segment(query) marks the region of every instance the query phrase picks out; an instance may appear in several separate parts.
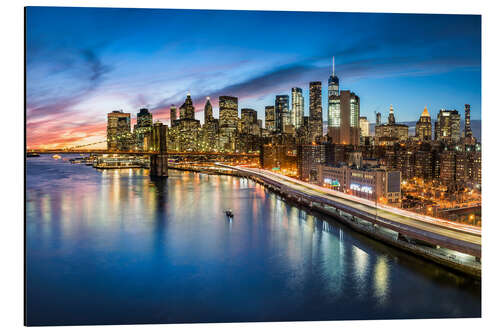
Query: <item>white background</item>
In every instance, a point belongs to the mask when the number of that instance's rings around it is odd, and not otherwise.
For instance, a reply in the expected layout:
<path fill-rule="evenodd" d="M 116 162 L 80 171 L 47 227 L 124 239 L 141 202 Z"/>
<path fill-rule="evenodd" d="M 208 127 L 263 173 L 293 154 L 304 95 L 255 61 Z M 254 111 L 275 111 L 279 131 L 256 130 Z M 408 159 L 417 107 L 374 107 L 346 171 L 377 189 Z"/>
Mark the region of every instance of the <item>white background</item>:
<path fill-rule="evenodd" d="M 347 331 L 352 332 L 383 331 L 412 332 L 466 332 L 471 333 L 500 331 L 500 295 L 499 291 L 500 235 L 500 173 L 500 98 L 499 69 L 500 19 L 498 1 L 421 0 L 417 1 L 363 0 L 336 1 L 332 0 L 286 1 L 253 0 L 238 4 L 234 1 L 211 0 L 206 2 L 190 0 L 165 1 L 139 0 L 63 1 L 48 0 L 44 1 L 3 1 L 0 10 L 1 15 L 0 44 L 1 49 L 0 94 L 1 177 L 0 182 L 1 195 L 0 226 L 0 326 L 7 332 L 22 330 L 64 331 L 113 330 L 123 332 L 140 331 L 168 331 L 183 332 L 194 331 L 221 332 L 266 330 L 296 332 L 307 330 L 317 332 Z M 23 211 L 23 180 L 24 77 L 24 47 L 23 43 L 24 25 L 23 7 L 28 5 L 41 6 L 69 6 L 171 8 L 280 10 L 419 13 L 482 14 L 482 77 L 483 203 L 483 296 L 482 319 L 361 321 L 264 323 L 116 326 L 23 328 Z"/>

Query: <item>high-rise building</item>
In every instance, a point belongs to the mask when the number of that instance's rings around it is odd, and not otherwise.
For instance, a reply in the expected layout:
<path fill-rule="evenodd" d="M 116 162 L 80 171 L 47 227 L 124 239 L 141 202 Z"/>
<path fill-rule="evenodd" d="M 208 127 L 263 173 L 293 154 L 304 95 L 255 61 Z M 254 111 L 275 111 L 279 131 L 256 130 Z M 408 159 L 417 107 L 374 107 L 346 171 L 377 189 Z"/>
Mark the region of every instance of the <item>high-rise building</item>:
<path fill-rule="evenodd" d="M 364 116 L 359 118 L 360 128 L 360 133 L 361 137 L 366 137 L 370 136 L 370 132 L 369 129 L 370 125 L 368 120 L 367 117 Z"/>
<path fill-rule="evenodd" d="M 360 101 L 358 96 L 348 90 L 341 91 L 339 96 L 333 96 L 329 99 L 336 109 L 338 104 L 339 111 L 335 111 L 332 127 L 328 126 L 329 135 L 332 139 L 332 143 L 341 144 L 359 145 L 360 139 L 360 128 L 359 123 L 360 105 Z"/>
<path fill-rule="evenodd" d="M 427 109 L 427 107 L 425 107 L 419 119 L 416 124 L 415 135 L 420 141 L 430 141 L 432 138 L 432 124 L 430 115 Z"/>
<path fill-rule="evenodd" d="M 241 111 L 241 121 L 242 125 L 241 128 L 241 132 L 245 134 L 253 134 L 254 125 L 258 126 L 257 119 L 257 111 L 253 109 L 247 108 L 242 108 Z"/>
<path fill-rule="evenodd" d="M 474 139 L 471 127 L 470 112 L 470 106 L 469 104 L 465 104 L 465 121 L 464 132 L 465 144 L 470 145 L 471 145 L 475 143 L 475 139 Z"/>
<path fill-rule="evenodd" d="M 265 109 L 265 127 L 269 132 L 273 132 L 276 131 L 276 118 L 275 107 L 273 106 L 266 106 Z"/>
<path fill-rule="evenodd" d="M 177 110 L 176 106 L 172 105 L 171 104 L 170 111 L 170 123 L 172 127 L 174 121 L 177 120 Z"/>
<path fill-rule="evenodd" d="M 325 145 L 319 144 L 315 144 L 311 145 L 299 145 L 297 148 L 297 169 L 298 175 L 301 180 L 310 181 L 308 182 L 316 183 L 319 181 L 318 174 L 318 169 L 321 164 L 325 162 Z"/>
<path fill-rule="evenodd" d="M 230 96 L 219 96 L 219 110 L 220 126 L 233 129 L 237 129 L 238 117 L 238 98 Z"/>
<path fill-rule="evenodd" d="M 435 140 L 439 141 L 456 142 L 460 141 L 460 113 L 456 110 L 447 110 L 441 109 L 438 115 L 437 121 L 435 123 Z"/>
<path fill-rule="evenodd" d="M 337 76 L 335 74 L 335 60 L 333 56 L 332 61 L 332 73 L 329 78 L 328 83 L 328 97 L 335 96 L 339 96 L 339 80 Z"/>
<path fill-rule="evenodd" d="M 277 130 L 281 133 L 283 133 L 286 126 L 291 124 L 291 116 L 289 108 L 289 95 L 277 95 L 275 99 L 275 109 L 277 126 Z"/>
<path fill-rule="evenodd" d="M 180 108 L 180 119 L 195 119 L 194 116 L 195 111 L 192 100 L 190 94 L 191 93 L 187 93 L 187 96 L 184 103 L 183 104 Z"/>
<path fill-rule="evenodd" d="M 304 98 L 302 93 L 302 89 L 297 87 L 293 87 L 295 88 L 292 88 L 292 103 L 291 120 L 291 124 L 297 129 L 302 125 L 302 121 L 304 116 Z"/>
<path fill-rule="evenodd" d="M 376 114 L 376 126 L 378 126 L 382 124 L 381 121 L 381 114 L 382 113 L 378 112 Z"/>
<path fill-rule="evenodd" d="M 393 145 L 398 142 L 407 140 L 409 131 L 408 126 L 404 124 L 397 124 L 395 118 L 394 109 L 391 105 L 387 124 L 381 124 L 375 126 L 375 145 Z"/>
<path fill-rule="evenodd" d="M 309 87 L 309 116 L 310 130 L 313 140 L 317 140 L 322 137 L 323 133 L 323 127 L 322 104 L 322 100 L 321 81 L 316 81 L 314 82 L 310 82 Z"/>
<path fill-rule="evenodd" d="M 388 123 L 389 125 L 393 125 L 395 124 L 395 120 L 394 109 L 392 105 L 390 105 L 390 110 L 388 119 Z"/>
<path fill-rule="evenodd" d="M 114 150 L 123 151 L 130 150 L 133 143 L 133 139 L 131 133 L 130 113 L 125 113 L 122 111 L 113 111 L 107 114 L 107 146 L 108 150 Z"/>
<path fill-rule="evenodd" d="M 147 108 L 142 108 L 137 115 L 137 122 L 134 126 L 135 143 L 138 150 L 143 150 L 144 146 L 144 138 L 151 132 L 152 124 L 153 124 L 152 115 Z"/>
<path fill-rule="evenodd" d="M 205 123 L 207 123 L 213 121 L 213 109 L 210 101 L 210 97 L 208 97 L 207 96 L 206 101 L 204 108 L 204 119 Z"/>

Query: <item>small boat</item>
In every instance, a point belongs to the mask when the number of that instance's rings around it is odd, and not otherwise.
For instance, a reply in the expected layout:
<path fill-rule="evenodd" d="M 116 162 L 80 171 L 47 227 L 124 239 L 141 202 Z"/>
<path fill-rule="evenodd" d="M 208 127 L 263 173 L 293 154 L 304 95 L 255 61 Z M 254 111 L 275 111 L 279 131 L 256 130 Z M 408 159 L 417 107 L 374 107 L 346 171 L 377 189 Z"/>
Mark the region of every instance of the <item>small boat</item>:
<path fill-rule="evenodd" d="M 57 160 L 62 158 L 61 157 L 61 156 L 56 154 L 52 156 L 52 158 Z"/>
<path fill-rule="evenodd" d="M 233 212 L 229 209 L 227 210 L 225 210 L 225 212 L 226 216 L 230 218 L 234 217 L 234 216 Z"/>
<path fill-rule="evenodd" d="M 30 157 L 40 157 L 40 154 L 35 152 L 27 152 L 27 155 L 25 156 Z"/>

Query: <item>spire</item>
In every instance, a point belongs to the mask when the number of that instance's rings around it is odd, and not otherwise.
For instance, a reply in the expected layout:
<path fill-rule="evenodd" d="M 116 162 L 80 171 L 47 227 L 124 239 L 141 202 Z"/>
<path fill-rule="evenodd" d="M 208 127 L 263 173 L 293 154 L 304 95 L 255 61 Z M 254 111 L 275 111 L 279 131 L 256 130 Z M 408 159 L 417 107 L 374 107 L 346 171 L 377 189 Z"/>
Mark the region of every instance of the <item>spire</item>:
<path fill-rule="evenodd" d="M 424 109 L 424 110 L 421 115 L 423 117 L 430 117 L 430 115 L 427 109 L 427 105 Z"/>
<path fill-rule="evenodd" d="M 332 60 L 332 76 L 335 76 L 335 60 L 333 55 Z"/>
<path fill-rule="evenodd" d="M 393 115 L 394 111 L 392 104 L 390 106 L 390 113 L 392 113 Z"/>

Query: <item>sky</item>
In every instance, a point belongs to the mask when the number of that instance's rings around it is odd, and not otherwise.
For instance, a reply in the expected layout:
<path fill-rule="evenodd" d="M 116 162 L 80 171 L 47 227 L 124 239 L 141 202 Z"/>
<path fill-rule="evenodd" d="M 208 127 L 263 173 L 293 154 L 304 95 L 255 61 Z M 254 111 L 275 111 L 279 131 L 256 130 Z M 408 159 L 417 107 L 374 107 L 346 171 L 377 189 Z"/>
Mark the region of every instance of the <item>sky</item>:
<path fill-rule="evenodd" d="M 351 90 L 360 97 L 361 115 L 374 122 L 374 111 L 381 112 L 385 122 L 392 104 L 397 121 L 415 121 L 426 106 L 434 120 L 440 109 L 458 109 L 463 117 L 464 104 L 471 104 L 471 119 L 481 119 L 481 16 L 474 15 L 383 14 L 363 13 L 238 11 L 93 8 L 28 7 L 26 15 L 26 131 L 28 148 L 52 148 L 69 147 L 106 140 L 106 114 L 116 109 L 133 114 L 133 123 L 140 108 L 147 107 L 153 114 L 153 119 L 169 124 L 169 108 L 171 104 L 180 106 L 189 91 L 195 103 L 197 119 L 203 120 L 203 106 L 207 96 L 211 97 L 214 113 L 218 117 L 218 96 L 229 95 L 239 97 L 239 108 L 257 109 L 259 119 L 264 119 L 264 106 L 274 104 L 275 95 L 291 93 L 291 87 L 302 87 L 305 99 L 305 114 L 308 115 L 309 81 L 323 81 L 323 117 L 327 120 L 327 80 L 332 71 L 332 57 L 335 56 L 335 74 L 339 77 L 341 90 Z"/>

